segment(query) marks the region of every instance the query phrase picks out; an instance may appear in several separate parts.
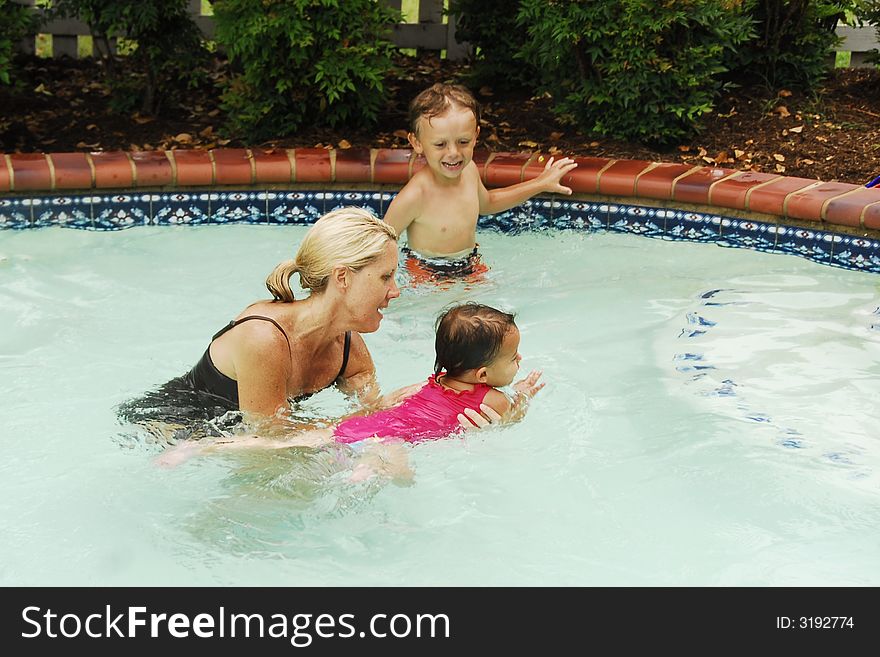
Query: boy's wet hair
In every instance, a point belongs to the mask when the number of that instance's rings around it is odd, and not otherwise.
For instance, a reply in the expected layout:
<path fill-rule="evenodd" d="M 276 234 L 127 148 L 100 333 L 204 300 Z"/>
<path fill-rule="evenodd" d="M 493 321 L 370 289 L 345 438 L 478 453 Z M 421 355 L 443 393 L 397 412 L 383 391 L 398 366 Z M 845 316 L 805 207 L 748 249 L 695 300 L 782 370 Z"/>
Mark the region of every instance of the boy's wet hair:
<path fill-rule="evenodd" d="M 488 306 L 476 303 L 468 303 L 452 307 L 441 314 L 438 318 L 436 324 L 435 350 L 436 356 L 434 370 L 435 377 L 443 371 L 454 378 L 466 371 L 486 366 L 492 362 L 501 348 L 504 339 L 511 329 L 515 328 L 515 316 Z"/>
<path fill-rule="evenodd" d="M 418 128 L 419 120 L 423 118 L 429 120 L 434 117 L 443 114 L 450 106 L 455 105 L 472 111 L 475 117 L 477 126 L 480 125 L 481 112 L 480 105 L 468 89 L 463 86 L 443 83 L 437 83 L 418 94 L 411 102 L 409 106 L 409 119 L 410 129 L 413 134 L 418 135 Z"/>

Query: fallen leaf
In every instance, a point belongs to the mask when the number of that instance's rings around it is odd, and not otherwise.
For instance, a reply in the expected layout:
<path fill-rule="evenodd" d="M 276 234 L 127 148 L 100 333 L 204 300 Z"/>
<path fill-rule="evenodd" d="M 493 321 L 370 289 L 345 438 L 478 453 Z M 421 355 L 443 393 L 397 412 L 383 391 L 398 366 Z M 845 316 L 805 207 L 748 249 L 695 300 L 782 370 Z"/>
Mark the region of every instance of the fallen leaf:
<path fill-rule="evenodd" d="M 77 143 L 76 147 L 79 148 L 83 148 L 94 149 L 100 147 L 100 143 L 98 142 L 91 144 L 86 143 L 83 141 L 81 141 Z"/>
<path fill-rule="evenodd" d="M 752 139 L 750 139 L 746 141 L 745 144 L 748 145 L 754 144 L 754 140 Z"/>
<path fill-rule="evenodd" d="M 780 118 L 784 118 L 791 115 L 789 111 L 786 106 L 782 105 L 776 107 L 772 112 L 778 114 Z"/>
<path fill-rule="evenodd" d="M 734 153 L 735 159 L 739 160 L 744 159 L 745 153 L 746 152 L 738 149 L 734 149 Z"/>
<path fill-rule="evenodd" d="M 52 96 L 52 92 L 47 89 L 43 83 L 42 83 L 35 87 L 33 91 L 36 93 L 45 94 L 43 95 Z"/>
<path fill-rule="evenodd" d="M 687 152 L 691 150 L 691 146 L 689 145 L 680 145 L 677 147 L 680 152 Z"/>
<path fill-rule="evenodd" d="M 785 172 L 786 169 L 784 165 L 780 164 L 776 164 L 775 166 L 775 170 L 780 173 Z"/>
<path fill-rule="evenodd" d="M 710 157 L 705 156 L 701 158 L 703 159 L 702 160 L 709 164 L 714 164 L 715 162 L 715 160 L 714 159 Z"/>
<path fill-rule="evenodd" d="M 408 137 L 408 131 L 407 131 L 403 129 L 397 129 L 399 130 L 395 130 L 392 134 L 396 137 L 402 139 L 407 139 Z"/>
<path fill-rule="evenodd" d="M 524 146 L 530 148 L 534 148 L 538 146 L 536 142 L 528 140 L 524 140 L 524 141 L 517 142 L 519 146 Z"/>
<path fill-rule="evenodd" d="M 230 143 L 231 140 L 229 139 L 218 139 L 217 142 L 219 145 L 224 146 Z"/>
<path fill-rule="evenodd" d="M 207 116 L 212 118 L 218 116 L 220 112 L 220 110 L 219 109 L 215 109 L 208 112 Z"/>
<path fill-rule="evenodd" d="M 589 144 L 589 145 L 591 148 L 595 148 L 601 145 L 599 141 L 594 141 Z"/>
<path fill-rule="evenodd" d="M 780 97 L 788 97 L 792 96 L 792 92 L 789 90 L 785 89 L 781 89 L 778 93 L 779 98 Z"/>
<path fill-rule="evenodd" d="M 563 152 L 559 148 L 554 145 L 548 149 L 550 154 L 555 154 Z"/>
<path fill-rule="evenodd" d="M 485 140 L 486 142 L 499 143 L 500 143 L 500 140 L 497 134 L 493 133 L 486 137 Z"/>
<path fill-rule="evenodd" d="M 722 151 L 717 154 L 714 159 L 717 164 L 725 163 L 730 161 L 728 155 L 726 151 Z"/>
<path fill-rule="evenodd" d="M 781 154 L 775 153 L 772 157 L 778 162 L 783 162 L 785 161 L 785 157 Z"/>
<path fill-rule="evenodd" d="M 809 159 L 803 159 L 802 161 L 801 159 L 801 164 L 806 165 L 812 165 L 816 163 L 813 160 Z"/>
<path fill-rule="evenodd" d="M 193 140 L 192 136 L 188 133 L 180 133 L 174 137 L 174 141 L 175 141 L 181 144 L 190 144 Z"/>
<path fill-rule="evenodd" d="M 701 157 L 705 157 L 707 154 L 707 152 L 705 148 L 701 147 L 700 146 L 698 156 Z"/>
<path fill-rule="evenodd" d="M 351 147 L 351 143 L 345 139 L 343 139 L 338 142 L 338 148 L 343 150 L 352 148 Z"/>
<path fill-rule="evenodd" d="M 802 125 L 794 127 L 790 128 L 789 127 L 789 132 L 798 134 L 802 132 L 803 130 L 803 125 Z"/>
<path fill-rule="evenodd" d="M 148 116 L 142 116 L 136 113 L 131 117 L 135 122 L 139 124 L 145 124 L 154 121 L 154 117 Z"/>
<path fill-rule="evenodd" d="M 483 96 L 490 96 L 494 95 L 492 90 L 489 86 L 485 85 L 486 86 L 482 86 L 479 90 L 479 94 Z"/>
<path fill-rule="evenodd" d="M 88 130 L 93 130 L 97 129 L 98 126 L 95 124 L 88 124 L 85 129 Z"/>
<path fill-rule="evenodd" d="M 212 137 L 214 129 L 212 125 L 209 125 L 198 133 L 202 137 L 207 139 Z"/>
<path fill-rule="evenodd" d="M 789 132 L 788 129 L 783 129 L 782 132 L 782 136 L 788 136 Z"/>

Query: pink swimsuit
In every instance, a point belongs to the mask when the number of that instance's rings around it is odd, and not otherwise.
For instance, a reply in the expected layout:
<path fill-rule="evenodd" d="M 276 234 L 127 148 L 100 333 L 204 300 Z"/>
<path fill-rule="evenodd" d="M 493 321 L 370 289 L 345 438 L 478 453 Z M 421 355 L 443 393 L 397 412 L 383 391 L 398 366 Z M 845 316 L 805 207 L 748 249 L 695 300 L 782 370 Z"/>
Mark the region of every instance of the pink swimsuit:
<path fill-rule="evenodd" d="M 431 374 L 424 386 L 397 406 L 366 416 L 353 417 L 340 423 L 334 431 L 335 441 L 342 443 L 354 443 L 372 437 L 395 437 L 411 442 L 445 437 L 462 429 L 456 417 L 467 408 L 478 409 L 491 387 L 484 384 L 476 384 L 473 390 L 458 392 L 442 387 Z"/>

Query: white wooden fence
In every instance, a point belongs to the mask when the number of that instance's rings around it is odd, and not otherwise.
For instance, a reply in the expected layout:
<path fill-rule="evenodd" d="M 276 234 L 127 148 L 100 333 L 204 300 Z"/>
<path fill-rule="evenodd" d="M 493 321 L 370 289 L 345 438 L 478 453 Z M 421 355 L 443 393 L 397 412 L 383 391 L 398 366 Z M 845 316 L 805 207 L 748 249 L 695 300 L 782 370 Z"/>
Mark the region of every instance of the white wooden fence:
<path fill-rule="evenodd" d="M 404 5 L 410 14 L 410 20 L 414 20 L 417 6 L 417 22 L 400 23 L 394 27 L 393 40 L 398 47 L 440 51 L 445 51 L 448 59 L 463 59 L 470 51 L 469 44 L 456 41 L 455 16 L 444 16 L 443 9 L 446 4 L 443 0 L 379 0 L 398 10 Z M 56 19 L 42 26 L 39 34 L 29 38 L 21 44 L 21 50 L 28 53 L 39 51 L 57 57 L 61 56 L 80 57 L 94 55 L 88 25 L 73 19 Z M 873 26 L 858 28 L 842 25 L 836 31 L 844 39 L 838 51 L 851 53 L 849 67 L 871 66 L 866 61 L 869 51 L 879 47 L 876 30 Z M 199 0 L 189 0 L 190 11 L 199 27 L 208 39 L 213 37 L 214 25 L 212 16 L 203 14 L 203 3 Z M 36 0 L 17 0 L 21 4 L 34 5 Z"/>

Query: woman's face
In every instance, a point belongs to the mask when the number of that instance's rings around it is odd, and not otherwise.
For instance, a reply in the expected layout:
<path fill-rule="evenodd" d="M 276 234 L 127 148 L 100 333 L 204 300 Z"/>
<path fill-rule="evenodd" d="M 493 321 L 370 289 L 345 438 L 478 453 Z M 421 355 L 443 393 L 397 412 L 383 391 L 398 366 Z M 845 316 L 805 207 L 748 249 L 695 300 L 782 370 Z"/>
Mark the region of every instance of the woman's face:
<path fill-rule="evenodd" d="M 353 317 L 353 329 L 361 333 L 373 332 L 378 329 L 383 317 L 381 310 L 387 308 L 391 299 L 401 296 L 395 280 L 398 261 L 397 243 L 388 240 L 383 255 L 359 271 L 351 273 L 351 285 L 347 294 L 347 305 Z"/>

